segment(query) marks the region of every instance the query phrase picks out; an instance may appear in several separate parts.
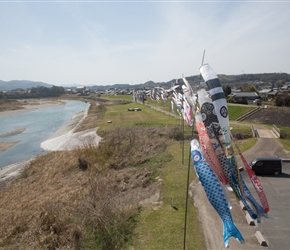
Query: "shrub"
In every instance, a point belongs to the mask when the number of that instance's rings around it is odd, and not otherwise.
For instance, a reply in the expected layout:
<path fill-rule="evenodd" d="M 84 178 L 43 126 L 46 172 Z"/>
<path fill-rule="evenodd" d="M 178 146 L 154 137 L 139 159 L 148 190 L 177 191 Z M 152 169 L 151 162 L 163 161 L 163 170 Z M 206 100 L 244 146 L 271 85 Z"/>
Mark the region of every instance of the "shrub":
<path fill-rule="evenodd" d="M 82 215 L 86 228 L 84 246 L 87 249 L 93 249 L 97 246 L 101 249 L 105 250 L 110 249 L 123 249 L 131 240 L 136 223 L 135 217 L 139 213 L 135 206 L 126 207 L 121 205 L 118 199 L 119 192 L 111 186 L 112 181 L 108 178 L 90 179 L 90 188 L 89 193 L 82 204 L 80 211 Z"/>
<path fill-rule="evenodd" d="M 280 129 L 280 138 L 283 139 L 290 139 L 290 132 L 282 129 Z"/>

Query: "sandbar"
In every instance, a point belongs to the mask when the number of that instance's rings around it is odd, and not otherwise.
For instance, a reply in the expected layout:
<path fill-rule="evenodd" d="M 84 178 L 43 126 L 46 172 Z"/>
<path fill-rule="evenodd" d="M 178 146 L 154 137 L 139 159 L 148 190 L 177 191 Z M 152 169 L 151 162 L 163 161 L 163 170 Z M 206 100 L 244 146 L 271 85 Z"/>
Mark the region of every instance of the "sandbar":
<path fill-rule="evenodd" d="M 13 130 L 3 134 L 0 134 L 0 138 L 13 136 L 14 135 L 19 134 L 25 131 L 27 129 L 25 128 L 19 128 L 14 130 Z"/>
<path fill-rule="evenodd" d="M 11 110 L 4 111 L 0 111 L 0 117 L 2 116 L 15 115 L 24 113 L 30 111 L 40 108 L 42 108 L 54 106 L 62 105 L 66 104 L 63 101 L 59 100 L 54 100 L 36 99 L 20 99 L 16 101 L 18 101 L 22 107 L 21 109 Z"/>
<path fill-rule="evenodd" d="M 21 141 L 15 141 L 13 142 L 0 142 L 0 152 L 3 151 L 4 151 L 12 147 Z"/>
<path fill-rule="evenodd" d="M 95 128 L 82 131 L 78 132 L 74 132 L 80 125 L 87 115 L 87 110 L 75 114 L 72 118 L 65 126 L 60 128 L 52 137 L 45 141 L 40 144 L 41 148 L 48 151 L 52 151 L 71 150 L 83 147 L 87 145 L 92 144 L 97 146 L 101 139 L 101 137 L 97 135 L 96 130 L 97 132 L 97 127 Z"/>

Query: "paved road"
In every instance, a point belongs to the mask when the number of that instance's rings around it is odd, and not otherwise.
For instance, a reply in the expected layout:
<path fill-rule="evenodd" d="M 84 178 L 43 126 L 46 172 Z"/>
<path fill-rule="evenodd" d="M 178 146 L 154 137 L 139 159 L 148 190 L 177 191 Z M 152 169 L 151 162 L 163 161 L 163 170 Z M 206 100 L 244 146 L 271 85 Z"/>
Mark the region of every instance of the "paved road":
<path fill-rule="evenodd" d="M 254 130 L 256 130 L 257 137 L 262 138 L 278 138 L 278 137 L 273 131 L 273 130 L 266 128 L 268 127 L 263 126 L 259 126 L 255 125 L 254 128 Z"/>
<path fill-rule="evenodd" d="M 290 203 L 290 163 L 283 162 L 283 167 L 281 176 L 277 177 L 271 176 L 259 176 L 259 180 L 260 180 L 267 196 L 270 208 L 269 219 L 262 219 L 262 232 L 269 244 L 268 249 L 290 249 L 290 215 L 289 211 Z M 279 141 L 276 139 L 261 138 L 253 148 L 245 153 L 244 155 L 249 162 L 256 157 L 271 156 L 276 156 L 285 159 L 290 159 L 290 153 L 285 151 Z M 250 181 L 248 177 L 246 178 L 247 173 L 244 170 L 243 176 L 249 188 L 250 186 L 253 195 L 255 192 L 250 184 Z"/>
<path fill-rule="evenodd" d="M 277 136 L 272 132 L 274 131 L 264 128 L 262 129 L 257 129 L 257 133 L 259 138 L 277 138 Z"/>
<path fill-rule="evenodd" d="M 227 192 L 229 201 L 232 206 L 231 212 L 235 223 L 245 239 L 245 244 L 240 244 L 233 238 L 230 239 L 230 249 L 270 249 L 277 249 L 282 250 L 290 249 L 290 213 L 288 212 L 290 205 L 290 163 L 283 163 L 283 172 L 281 176 L 277 177 L 258 177 L 262 185 L 267 196 L 270 208 L 268 219 L 263 217 L 262 222 L 253 226 L 248 225 L 245 215 L 233 193 L 234 192 Z M 223 226 L 221 220 L 215 211 L 209 203 L 202 187 L 200 183 L 191 183 L 194 200 L 194 204 L 198 207 L 204 233 L 206 237 L 207 245 L 207 249 L 217 250 L 218 249 L 224 249 L 223 239 L 222 235 L 223 231 Z M 290 153 L 284 151 L 282 146 L 277 139 L 263 138 L 259 138 L 255 146 L 250 150 L 244 153 L 245 158 L 249 162 L 256 157 L 269 156 L 277 156 L 286 159 L 290 159 Z M 255 236 L 256 231 L 261 231 L 268 245 L 267 247 L 260 246 Z M 247 185 L 255 197 L 257 197 L 248 177 L 246 171 L 242 171 L 242 175 Z M 241 166 L 241 160 L 237 157 L 238 166 Z"/>

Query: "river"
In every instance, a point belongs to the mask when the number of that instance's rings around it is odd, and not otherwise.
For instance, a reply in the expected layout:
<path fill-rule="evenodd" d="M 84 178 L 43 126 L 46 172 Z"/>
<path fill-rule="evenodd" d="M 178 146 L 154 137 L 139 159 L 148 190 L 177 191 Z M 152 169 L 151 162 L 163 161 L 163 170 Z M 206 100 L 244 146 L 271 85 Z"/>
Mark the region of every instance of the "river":
<path fill-rule="evenodd" d="M 16 163 L 17 162 L 28 159 L 37 155 L 45 153 L 45 152 L 40 146 L 40 144 L 54 134 L 57 130 L 68 122 L 73 116 L 75 114 L 89 108 L 89 103 L 78 101 L 65 101 L 65 105 L 60 105 L 40 108 L 15 115 L 4 115 L 0 117 L 0 135 L 2 135 L 17 130 L 25 130 L 18 134 L 2 137 L 0 137 L 0 142 L 14 142 L 19 141 L 16 145 L 4 151 L 0 152 L 0 167 Z"/>

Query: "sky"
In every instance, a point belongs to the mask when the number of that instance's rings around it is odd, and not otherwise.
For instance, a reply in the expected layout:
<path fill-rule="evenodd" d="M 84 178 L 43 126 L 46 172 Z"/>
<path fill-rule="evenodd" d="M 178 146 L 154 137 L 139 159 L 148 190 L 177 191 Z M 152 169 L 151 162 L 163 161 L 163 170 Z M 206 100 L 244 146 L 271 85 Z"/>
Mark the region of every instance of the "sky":
<path fill-rule="evenodd" d="M 0 0 L 0 80 L 6 81 L 15 80 L 24 80 L 39 81 L 60 86 L 68 86 L 73 84 L 86 85 L 137 84 L 149 81 L 165 82 L 185 76 L 199 75 L 199 68 L 203 62 L 209 63 L 217 74 L 269 73 L 278 72 L 290 73 L 290 1 L 144 1 L 65 1 L 48 1 Z M 206 55 L 202 61 L 204 50 Z"/>

